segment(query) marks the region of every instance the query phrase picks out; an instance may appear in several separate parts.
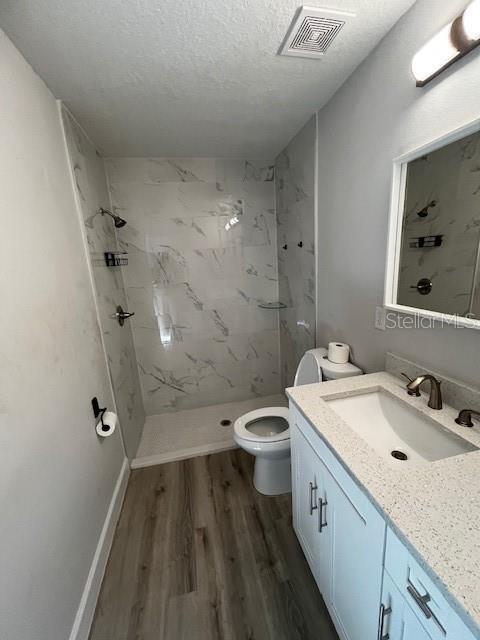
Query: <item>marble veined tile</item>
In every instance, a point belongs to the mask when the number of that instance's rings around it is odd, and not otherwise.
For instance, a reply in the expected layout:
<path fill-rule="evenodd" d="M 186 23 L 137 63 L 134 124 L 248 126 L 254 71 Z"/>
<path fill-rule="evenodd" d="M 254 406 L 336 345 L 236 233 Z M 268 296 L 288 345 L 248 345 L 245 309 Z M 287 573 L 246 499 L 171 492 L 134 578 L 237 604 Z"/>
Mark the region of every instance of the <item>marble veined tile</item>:
<path fill-rule="evenodd" d="M 226 158 L 216 160 L 216 174 L 217 182 L 221 184 L 225 183 L 246 182 L 273 182 L 275 169 L 274 164 L 271 160 L 259 158 L 249 159 L 232 159 Z"/>
<path fill-rule="evenodd" d="M 103 161 L 82 130 L 64 107 L 62 110 L 62 116 L 65 128 L 69 157 L 74 174 L 93 272 L 95 288 L 101 326 L 122 434 L 129 458 L 135 454 L 145 417 L 131 326 L 127 324 L 121 327 L 110 317 L 120 303 L 124 309 L 128 307 L 121 268 L 110 268 L 105 265 L 104 251 L 117 251 L 120 247 L 111 217 L 100 215 L 99 207 L 110 208 L 108 189 Z"/>
<path fill-rule="evenodd" d="M 315 346 L 315 254 L 313 240 L 315 231 L 314 226 L 314 164 L 315 122 L 312 118 L 276 159 L 276 187 L 279 299 L 289 307 L 280 311 L 280 365 L 282 386 L 291 386 L 299 362 L 305 351 Z M 306 322 L 310 328 L 299 325 L 298 322 Z"/>
<path fill-rule="evenodd" d="M 279 361 L 279 312 L 260 309 L 258 303 L 278 299 L 278 285 L 273 162 L 267 159 L 109 159 L 106 163 L 113 205 L 127 220 L 122 247 L 129 252 L 130 261 L 124 272 L 128 305 L 136 313 L 131 322 L 146 413 L 157 413 L 218 403 L 228 398 L 234 401 L 280 390 Z"/>
<path fill-rule="evenodd" d="M 216 169 L 215 169 L 215 159 L 205 158 L 117 158 L 106 159 L 106 168 L 111 182 L 127 183 L 138 182 L 147 184 L 152 183 L 175 182 L 215 182 Z"/>
<path fill-rule="evenodd" d="M 480 238 L 480 216 L 478 204 L 480 193 L 480 135 L 477 133 L 455 142 L 410 163 L 408 169 L 408 186 L 405 205 L 404 232 L 406 240 L 402 246 L 398 298 L 400 303 L 446 313 L 463 315 L 474 309 L 475 266 Z M 421 236 L 443 234 L 442 244 L 438 247 L 421 249 L 410 246 L 410 239 Z M 433 282 L 433 289 L 428 296 L 423 297 L 410 288 L 425 276 Z M 429 203 L 427 216 L 418 215 Z"/>

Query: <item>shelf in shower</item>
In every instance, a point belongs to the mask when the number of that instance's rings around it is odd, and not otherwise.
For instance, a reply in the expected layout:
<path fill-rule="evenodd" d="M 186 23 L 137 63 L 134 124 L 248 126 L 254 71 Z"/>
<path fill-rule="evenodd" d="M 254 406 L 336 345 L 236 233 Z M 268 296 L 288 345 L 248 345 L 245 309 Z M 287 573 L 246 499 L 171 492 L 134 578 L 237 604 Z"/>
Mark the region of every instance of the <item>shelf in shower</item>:
<path fill-rule="evenodd" d="M 409 244 L 410 248 L 422 248 L 439 247 L 442 245 L 444 234 L 439 234 L 435 235 L 423 236 L 411 238 Z"/>
<path fill-rule="evenodd" d="M 276 309 L 285 309 L 288 307 L 285 303 L 277 301 L 273 301 L 275 302 L 262 302 L 258 304 L 258 307 L 265 309 L 275 310 Z"/>
<path fill-rule="evenodd" d="M 121 251 L 115 252 L 104 252 L 105 264 L 109 267 L 124 266 L 128 264 L 127 252 Z"/>

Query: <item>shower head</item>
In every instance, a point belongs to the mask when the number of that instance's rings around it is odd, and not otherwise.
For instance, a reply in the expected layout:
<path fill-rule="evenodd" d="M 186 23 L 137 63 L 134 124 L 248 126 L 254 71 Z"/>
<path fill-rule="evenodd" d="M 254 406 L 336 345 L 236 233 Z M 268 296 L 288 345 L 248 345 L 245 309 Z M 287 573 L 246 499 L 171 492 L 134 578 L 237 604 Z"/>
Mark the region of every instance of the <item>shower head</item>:
<path fill-rule="evenodd" d="M 127 224 L 126 220 L 123 219 L 117 215 L 115 215 L 114 219 L 114 223 L 116 228 L 121 228 Z"/>
<path fill-rule="evenodd" d="M 108 214 L 114 221 L 114 224 L 116 228 L 120 228 L 124 227 L 127 223 L 126 221 L 116 214 L 114 214 L 108 210 L 101 207 L 99 211 L 102 215 Z"/>

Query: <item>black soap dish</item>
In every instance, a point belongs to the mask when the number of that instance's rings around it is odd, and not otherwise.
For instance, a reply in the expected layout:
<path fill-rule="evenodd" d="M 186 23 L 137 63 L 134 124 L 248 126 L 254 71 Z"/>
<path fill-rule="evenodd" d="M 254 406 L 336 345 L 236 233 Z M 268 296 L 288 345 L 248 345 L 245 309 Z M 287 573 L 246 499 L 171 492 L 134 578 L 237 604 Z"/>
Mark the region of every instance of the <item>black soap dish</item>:
<path fill-rule="evenodd" d="M 409 244 L 410 248 L 423 248 L 438 247 L 442 245 L 443 239 L 443 234 L 439 234 L 437 235 L 423 236 L 419 237 L 411 238 Z"/>
<path fill-rule="evenodd" d="M 123 266 L 127 265 L 128 261 L 127 252 L 104 252 L 106 266 L 110 267 Z"/>

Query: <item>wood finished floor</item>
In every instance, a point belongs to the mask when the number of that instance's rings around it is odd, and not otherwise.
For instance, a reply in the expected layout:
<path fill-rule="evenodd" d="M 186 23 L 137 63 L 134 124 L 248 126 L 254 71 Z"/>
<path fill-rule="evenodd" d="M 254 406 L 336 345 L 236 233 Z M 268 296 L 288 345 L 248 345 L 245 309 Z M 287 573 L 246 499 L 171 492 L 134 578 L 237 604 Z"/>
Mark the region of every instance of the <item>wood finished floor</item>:
<path fill-rule="evenodd" d="M 93 623 L 90 640 L 316 640 L 338 640 L 334 629 L 291 526 L 291 495 L 265 498 L 252 487 L 253 458 L 240 449 L 221 453 L 133 471 L 115 536 Z"/>

